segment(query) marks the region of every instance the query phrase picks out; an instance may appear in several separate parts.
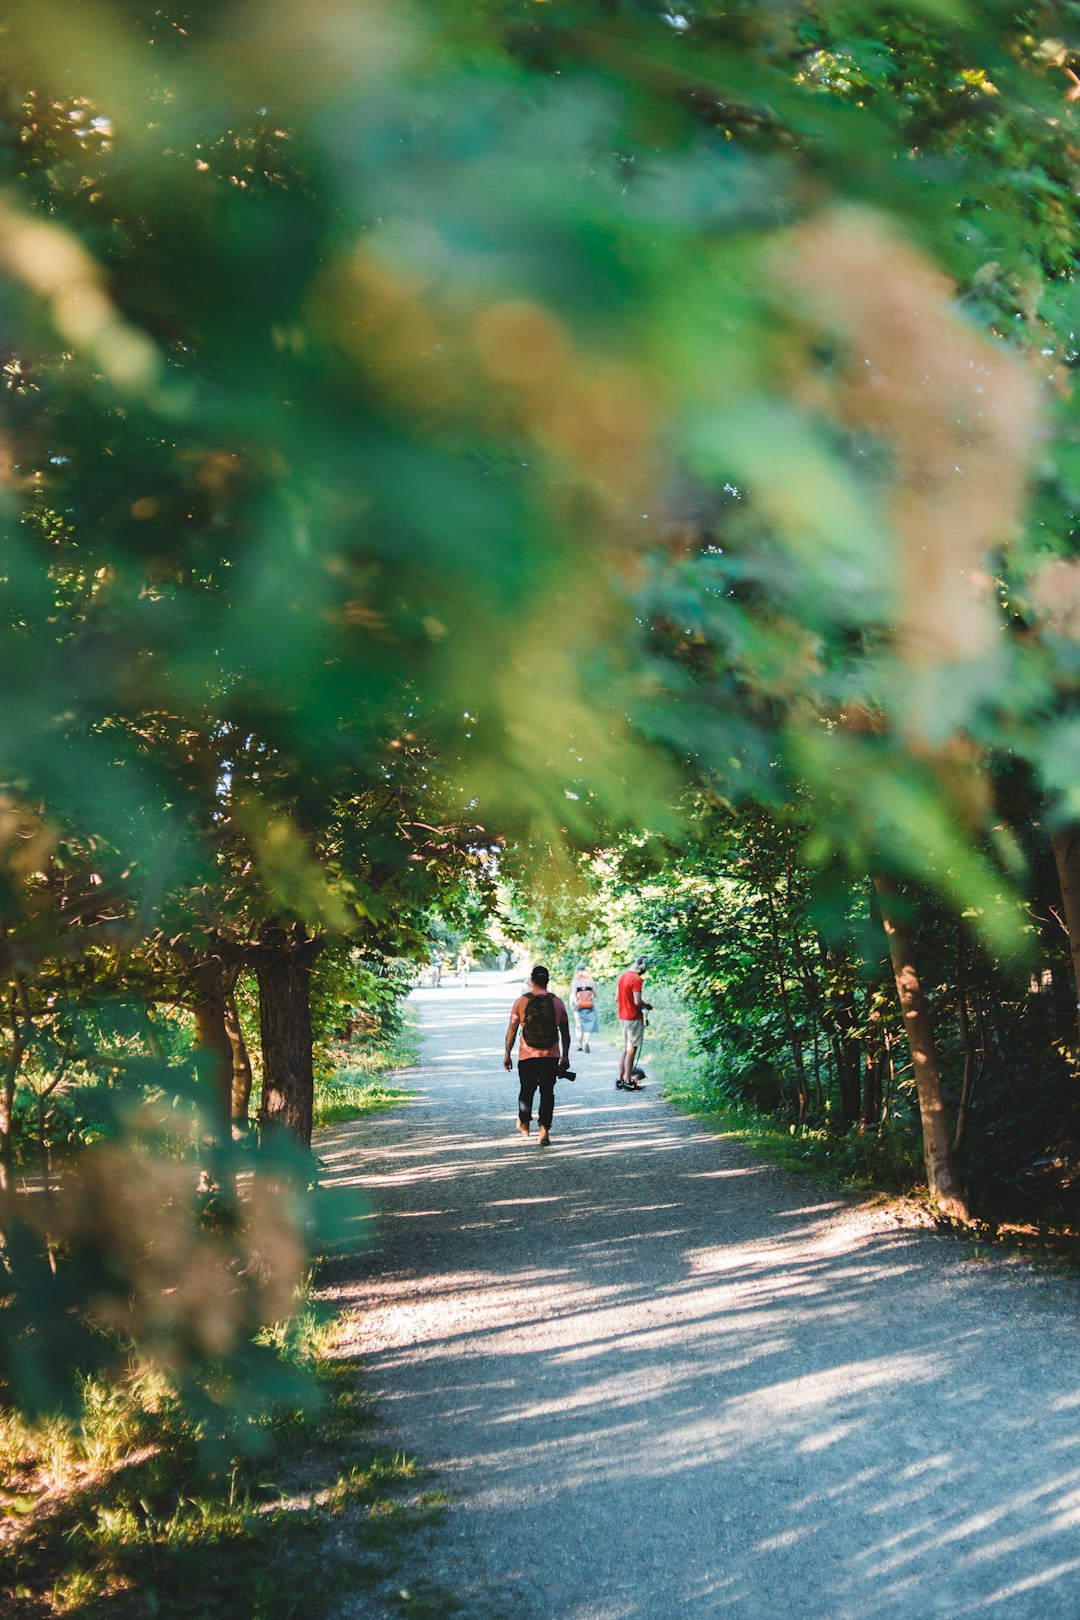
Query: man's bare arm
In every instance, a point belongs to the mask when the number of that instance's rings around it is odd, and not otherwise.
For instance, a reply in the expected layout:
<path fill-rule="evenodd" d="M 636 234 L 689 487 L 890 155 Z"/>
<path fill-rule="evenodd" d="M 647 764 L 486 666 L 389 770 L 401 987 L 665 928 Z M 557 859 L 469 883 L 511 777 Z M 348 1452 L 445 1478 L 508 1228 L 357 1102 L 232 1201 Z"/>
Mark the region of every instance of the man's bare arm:
<path fill-rule="evenodd" d="M 512 1052 L 519 1028 L 520 1022 L 516 1015 L 512 1014 L 506 1035 L 504 1059 L 504 1068 L 512 1071 Z"/>

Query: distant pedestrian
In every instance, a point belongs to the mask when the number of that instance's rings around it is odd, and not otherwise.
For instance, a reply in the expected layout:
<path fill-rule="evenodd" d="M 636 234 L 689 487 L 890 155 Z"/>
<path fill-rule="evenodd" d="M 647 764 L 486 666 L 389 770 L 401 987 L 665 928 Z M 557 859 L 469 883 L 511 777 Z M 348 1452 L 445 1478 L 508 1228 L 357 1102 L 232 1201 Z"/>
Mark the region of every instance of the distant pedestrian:
<path fill-rule="evenodd" d="M 524 1137 L 530 1134 L 533 1100 L 539 1088 L 538 1124 L 540 1146 L 548 1146 L 554 1109 L 554 1090 L 558 1075 L 569 1072 L 570 1031 L 566 1008 L 563 1002 L 549 991 L 549 971 L 538 964 L 532 970 L 528 991 L 513 1003 L 505 1042 L 504 1069 L 513 1071 L 513 1047 L 520 1033 L 518 1052 L 519 1093 L 517 1129 Z"/>
<path fill-rule="evenodd" d="M 465 942 L 459 951 L 457 959 L 457 972 L 458 980 L 463 989 L 467 987 L 469 973 L 472 963 L 472 956 L 469 946 Z"/>
<path fill-rule="evenodd" d="M 441 950 L 436 947 L 431 950 L 430 960 L 431 982 L 433 987 L 440 987 L 443 962 L 443 956 Z"/>
<path fill-rule="evenodd" d="M 617 1008 L 623 1039 L 623 1049 L 616 1086 L 620 1089 L 633 1090 L 642 1089 L 634 1074 L 636 1058 L 642 1043 L 644 1031 L 644 1014 L 652 1005 L 643 1001 L 643 976 L 647 967 L 646 957 L 639 956 L 633 967 L 626 970 L 620 975 L 617 992 Z"/>
<path fill-rule="evenodd" d="M 571 1010 L 573 1014 L 575 1035 L 578 1050 L 590 1051 L 589 1036 L 598 1032 L 599 1024 L 596 1002 L 598 990 L 587 963 L 580 963 L 576 969 L 571 982 L 570 991 Z"/>

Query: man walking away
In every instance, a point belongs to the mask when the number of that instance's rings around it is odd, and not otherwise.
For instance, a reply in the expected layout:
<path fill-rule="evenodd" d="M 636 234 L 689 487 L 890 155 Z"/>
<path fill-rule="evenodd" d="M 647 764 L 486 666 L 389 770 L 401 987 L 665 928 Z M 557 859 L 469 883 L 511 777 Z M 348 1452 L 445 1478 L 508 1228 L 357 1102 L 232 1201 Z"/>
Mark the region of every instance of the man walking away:
<path fill-rule="evenodd" d="M 633 967 L 626 970 L 619 976 L 617 992 L 617 1011 L 623 1035 L 623 1049 L 616 1086 L 620 1089 L 632 1090 L 643 1089 L 633 1075 L 637 1053 L 642 1043 L 644 1028 L 644 1012 L 652 1009 L 650 1004 L 643 1001 L 643 975 L 648 964 L 644 957 L 638 957 Z"/>
<path fill-rule="evenodd" d="M 514 1002 L 505 1041 L 504 1069 L 512 1072 L 514 1043 L 520 1033 L 518 1055 L 519 1093 L 517 1130 L 524 1136 L 530 1135 L 533 1099 L 539 1087 L 538 1125 L 540 1146 L 548 1146 L 554 1108 L 554 1090 L 558 1074 L 569 1072 L 570 1033 L 566 1008 L 563 1002 L 549 991 L 549 971 L 538 964 L 532 970 L 529 990 Z"/>

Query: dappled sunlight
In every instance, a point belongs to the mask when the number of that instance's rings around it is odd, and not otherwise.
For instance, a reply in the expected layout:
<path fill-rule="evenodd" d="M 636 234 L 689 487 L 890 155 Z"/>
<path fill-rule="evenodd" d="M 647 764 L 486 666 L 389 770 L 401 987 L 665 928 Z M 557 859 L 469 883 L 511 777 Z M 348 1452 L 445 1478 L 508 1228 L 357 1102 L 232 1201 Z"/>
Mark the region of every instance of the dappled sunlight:
<path fill-rule="evenodd" d="M 467 1043 L 505 1010 L 505 995 L 472 998 L 464 1019 L 445 990 L 426 993 L 426 1015 L 444 1061 L 415 1070 L 416 1095 L 402 1111 L 324 1133 L 318 1146 L 328 1184 L 363 1189 L 379 1210 L 389 1247 L 329 1281 L 334 1302 L 356 1310 L 356 1342 L 380 1387 L 387 1415 L 465 1494 L 459 1513 L 485 1516 L 485 1540 L 558 1539 L 567 1523 L 604 1540 L 620 1573 L 607 1610 L 553 1584 L 550 1613 L 648 1620 L 656 1609 L 653 1570 L 670 1567 L 672 1537 L 684 1572 L 683 1612 L 787 1616 L 810 1563 L 826 1559 L 834 1620 L 936 1613 L 927 1583 L 949 1577 L 949 1614 L 1071 1614 L 1073 1547 L 1080 1518 L 1080 1458 L 1060 1429 L 1080 1403 L 1072 1393 L 1044 1405 L 1001 1407 L 994 1393 L 1016 1354 L 1006 1280 L 973 1273 L 954 1246 L 748 1160 L 741 1148 L 670 1112 L 653 1090 L 625 1099 L 611 1089 L 612 1051 L 601 1046 L 558 1091 L 551 1149 L 513 1132 L 514 1080 L 473 1061 Z"/>
<path fill-rule="evenodd" d="M 970 1603 L 963 1604 L 953 1612 L 958 1616 L 979 1613 L 994 1608 L 1001 1612 L 1001 1606 L 1007 1603 L 1012 1605 L 1012 1612 L 1045 1613 L 1041 1606 L 1041 1599 L 1050 1585 L 1059 1583 L 1066 1577 L 1080 1573 L 1080 1557 L 1058 1563 L 1036 1575 L 1004 1585 L 989 1594 L 984 1604 Z M 1015 1607 L 1013 1600 L 1022 1600 L 1034 1598 L 1039 1606 L 1028 1606 L 1022 1611 Z"/>
<path fill-rule="evenodd" d="M 763 1163 L 713 1170 L 690 1172 L 686 1173 L 688 1180 L 718 1180 L 741 1179 L 756 1175 L 769 1174 L 770 1167 Z M 839 1208 L 839 1204 L 826 1207 Z"/>

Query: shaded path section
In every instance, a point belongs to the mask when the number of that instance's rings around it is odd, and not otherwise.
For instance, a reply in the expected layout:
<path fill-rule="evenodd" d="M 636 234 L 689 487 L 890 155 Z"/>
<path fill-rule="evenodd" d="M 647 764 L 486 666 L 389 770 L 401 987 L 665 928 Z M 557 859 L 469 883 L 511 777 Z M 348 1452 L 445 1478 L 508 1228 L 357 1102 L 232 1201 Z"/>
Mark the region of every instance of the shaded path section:
<path fill-rule="evenodd" d="M 891 1216 L 827 1196 L 673 1112 L 654 1093 L 617 1093 L 613 1047 L 577 1055 L 578 1083 L 559 1082 L 551 1148 L 515 1134 L 516 1079 L 501 1071 L 502 1039 L 517 979 L 475 974 L 468 988 L 420 992 L 424 1061 L 402 1078 L 417 1096 L 395 1113 L 322 1132 L 317 1143 L 327 1182 L 364 1189 L 372 1202 L 373 1245 L 329 1274 L 330 1294 L 358 1312 L 356 1339 L 395 1443 L 433 1464 L 459 1499 L 431 1552 L 434 1576 L 462 1596 L 466 1613 L 536 1620 L 660 1620 L 687 1615 L 834 1620 L 914 1620 L 938 1614 L 1073 1620 L 1080 1614 L 1080 1354 L 1075 1283 L 1045 1280 L 1017 1262 L 971 1263 L 969 1244 L 899 1227 Z"/>

